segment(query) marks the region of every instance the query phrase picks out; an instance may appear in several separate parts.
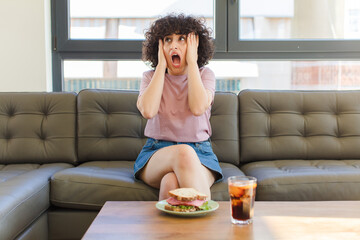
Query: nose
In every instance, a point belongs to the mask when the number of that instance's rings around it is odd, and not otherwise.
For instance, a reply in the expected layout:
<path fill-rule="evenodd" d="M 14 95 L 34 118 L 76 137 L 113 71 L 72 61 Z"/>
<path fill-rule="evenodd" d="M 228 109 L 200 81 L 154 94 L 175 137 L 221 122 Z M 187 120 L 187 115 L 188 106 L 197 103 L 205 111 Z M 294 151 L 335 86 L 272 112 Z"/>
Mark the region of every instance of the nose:
<path fill-rule="evenodd" d="M 178 49 L 178 45 L 176 41 L 172 41 L 171 44 L 171 49 Z"/>

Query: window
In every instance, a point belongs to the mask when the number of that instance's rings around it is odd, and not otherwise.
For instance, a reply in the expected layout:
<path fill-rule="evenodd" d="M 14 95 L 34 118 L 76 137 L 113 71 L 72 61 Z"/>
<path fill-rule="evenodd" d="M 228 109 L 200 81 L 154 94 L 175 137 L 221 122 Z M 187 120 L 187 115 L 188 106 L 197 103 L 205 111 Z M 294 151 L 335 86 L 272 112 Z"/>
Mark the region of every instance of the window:
<path fill-rule="evenodd" d="M 138 89 L 142 73 L 149 69 L 141 60 L 141 46 L 144 30 L 158 17 L 173 12 L 182 12 L 205 18 L 207 26 L 212 29 L 216 47 L 216 53 L 209 66 L 215 73 L 217 80 L 216 90 L 237 92 L 245 88 L 268 89 L 352 89 L 360 87 L 360 61 L 360 17 L 360 1 L 354 0 L 223 0 L 156 0 L 152 1 L 140 0 L 135 2 L 118 0 L 52 0 L 54 49 L 53 54 L 53 81 L 54 91 L 78 91 L 84 88 Z"/>
<path fill-rule="evenodd" d="M 329 40 L 338 39 L 360 39 L 359 23 L 360 17 L 360 2 L 356 0 L 341 0 L 323 1 L 315 0 L 311 1 L 303 0 L 274 0 L 270 1 L 262 0 L 241 0 L 239 7 L 239 16 L 240 20 L 239 29 L 239 39 L 259 39 L 257 40 L 268 39 L 325 39 Z M 257 6 L 264 6 L 260 8 Z"/>
<path fill-rule="evenodd" d="M 150 69 L 141 61 L 100 61 L 78 60 L 75 61 L 71 60 L 64 60 L 64 91 L 73 91 L 77 92 L 85 88 L 117 89 L 139 90 L 141 78 L 143 72 Z M 87 68 L 86 72 L 82 71 Z"/>
<path fill-rule="evenodd" d="M 146 0 L 130 1 L 108 0 L 97 0 L 93 1 L 83 0 L 70 0 L 70 39 L 119 39 L 144 40 L 144 30 L 148 28 L 158 17 L 167 13 L 179 13 L 186 12 L 193 15 L 205 18 L 207 26 L 214 31 L 214 13 L 213 0 L 199 0 L 195 1 L 183 0 L 158 0 L 152 1 Z M 186 6 L 191 5 L 191 8 Z"/>
<path fill-rule="evenodd" d="M 323 89 L 334 90 L 360 89 L 360 61 L 228 61 L 221 61 L 213 60 L 208 65 L 216 74 L 216 91 L 227 91 L 237 93 L 242 90 L 247 89 L 299 90 L 319 90 Z M 143 72 L 150 69 L 141 61 L 113 61 L 65 60 L 64 65 L 64 90 L 77 92 L 85 88 L 120 89 L 138 90 Z M 87 72 L 82 70 L 87 68 Z"/>
<path fill-rule="evenodd" d="M 233 6 L 228 9 L 229 26 L 235 31 L 229 31 L 229 40 L 228 51 L 233 52 L 245 53 L 241 56 L 253 56 L 269 58 L 293 58 L 297 59 L 306 58 L 351 58 L 359 55 L 360 43 L 360 33 L 358 28 L 360 19 L 360 2 L 356 0 L 241 0 L 237 1 L 230 1 L 229 4 Z"/>

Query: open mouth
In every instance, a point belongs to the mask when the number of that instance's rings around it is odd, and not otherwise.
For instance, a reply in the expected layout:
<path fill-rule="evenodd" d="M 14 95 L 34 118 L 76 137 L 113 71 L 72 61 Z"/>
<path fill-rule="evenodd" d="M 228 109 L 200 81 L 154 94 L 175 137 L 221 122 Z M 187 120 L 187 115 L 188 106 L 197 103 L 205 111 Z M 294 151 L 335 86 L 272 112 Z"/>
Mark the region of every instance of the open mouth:
<path fill-rule="evenodd" d="M 180 65 L 181 59 L 179 55 L 175 54 L 174 53 L 171 57 L 172 59 L 172 63 L 174 67 L 180 67 Z"/>

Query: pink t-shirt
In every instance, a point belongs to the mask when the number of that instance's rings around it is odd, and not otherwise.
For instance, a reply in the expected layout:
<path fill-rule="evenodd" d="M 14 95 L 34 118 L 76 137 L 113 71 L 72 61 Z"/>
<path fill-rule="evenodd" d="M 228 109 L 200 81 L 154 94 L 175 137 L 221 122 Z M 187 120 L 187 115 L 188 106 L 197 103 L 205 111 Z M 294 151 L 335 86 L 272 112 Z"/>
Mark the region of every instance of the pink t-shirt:
<path fill-rule="evenodd" d="M 209 121 L 211 113 L 211 106 L 200 116 L 193 115 L 188 104 L 188 86 L 187 75 L 174 76 L 166 73 L 165 76 L 163 92 L 159 109 L 158 114 L 151 119 L 148 119 L 145 129 L 145 136 L 160 140 L 164 140 L 178 142 L 198 142 L 207 140 L 211 135 L 211 126 Z M 199 69 L 204 88 L 211 91 L 214 99 L 215 87 L 215 75 L 209 68 L 205 67 Z M 143 73 L 139 96 L 141 96 L 151 80 L 155 70 L 151 70 Z"/>

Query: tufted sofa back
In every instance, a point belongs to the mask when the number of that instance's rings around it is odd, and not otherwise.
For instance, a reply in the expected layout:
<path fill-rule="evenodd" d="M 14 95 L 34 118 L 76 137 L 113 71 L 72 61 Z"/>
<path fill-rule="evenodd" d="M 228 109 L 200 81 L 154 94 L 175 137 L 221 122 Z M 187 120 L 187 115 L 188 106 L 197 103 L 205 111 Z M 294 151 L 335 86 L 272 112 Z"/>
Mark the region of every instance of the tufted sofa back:
<path fill-rule="evenodd" d="M 108 90 L 81 90 L 78 95 L 78 158 L 79 162 L 108 160 L 135 160 L 146 140 L 143 134 L 146 122 L 141 116 L 136 106 L 138 93 L 134 91 Z"/>
<path fill-rule="evenodd" d="M 4 164 L 15 163 L 44 163 L 59 162 L 76 163 L 75 139 L 76 105 L 76 94 L 72 93 L 0 93 L 0 163 Z"/>
<path fill-rule="evenodd" d="M 238 98 L 236 94 L 227 92 L 216 92 L 213 107 L 212 105 L 210 122 L 212 129 L 212 133 L 211 140 L 214 153 L 216 154 L 220 162 L 225 162 L 234 164 L 238 166 L 240 161 L 239 140 L 239 133 Z"/>
<path fill-rule="evenodd" d="M 262 160 L 303 159 L 360 159 L 360 91 L 266 91 L 246 90 L 239 93 L 240 113 L 241 163 Z"/>
<path fill-rule="evenodd" d="M 106 90 L 89 90 L 80 91 L 77 98 L 78 110 L 78 162 L 113 160 L 126 160 L 131 161 L 136 159 L 146 141 L 144 134 L 144 129 L 147 121 L 141 115 L 136 106 L 138 91 Z M 236 94 L 226 93 L 217 93 L 216 97 L 212 110 L 211 122 L 213 131 L 212 142 L 214 150 L 220 161 L 239 164 L 238 122 L 238 100 Z"/>

